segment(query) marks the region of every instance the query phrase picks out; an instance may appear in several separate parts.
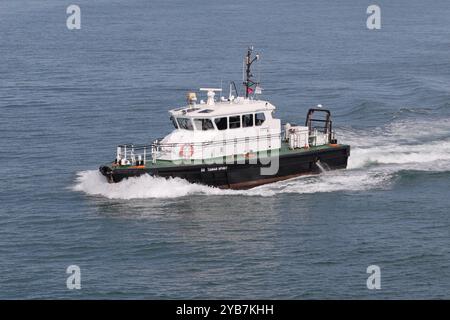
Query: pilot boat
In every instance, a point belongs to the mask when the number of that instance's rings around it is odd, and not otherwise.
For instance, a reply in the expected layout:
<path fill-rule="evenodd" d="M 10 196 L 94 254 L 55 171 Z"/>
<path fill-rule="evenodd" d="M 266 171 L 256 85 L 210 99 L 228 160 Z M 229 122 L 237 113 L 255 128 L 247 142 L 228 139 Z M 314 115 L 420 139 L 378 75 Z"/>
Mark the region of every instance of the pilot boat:
<path fill-rule="evenodd" d="M 261 185 L 304 175 L 321 173 L 325 170 L 345 169 L 350 152 L 350 145 L 339 144 L 332 126 L 331 112 L 320 105 L 308 110 L 304 126 L 286 123 L 282 127 L 281 120 L 275 117 L 276 107 L 268 101 L 258 99 L 261 90 L 259 82 L 255 81 L 251 72 L 252 64 L 259 59 L 259 55 L 253 56 L 253 48 L 249 48 L 244 60 L 244 96 L 239 96 L 235 83 L 231 82 L 228 97 L 214 98 L 223 90 L 216 88 L 200 88 L 200 92 L 206 92 L 206 99 L 198 102 L 196 92 L 187 93 L 187 105 L 168 111 L 174 128 L 170 134 L 147 145 L 124 144 L 117 146 L 115 159 L 110 163 L 100 166 L 99 170 L 106 178 L 108 182 L 116 183 L 128 178 L 147 175 L 169 178 L 181 178 L 190 182 L 228 189 L 247 189 Z"/>

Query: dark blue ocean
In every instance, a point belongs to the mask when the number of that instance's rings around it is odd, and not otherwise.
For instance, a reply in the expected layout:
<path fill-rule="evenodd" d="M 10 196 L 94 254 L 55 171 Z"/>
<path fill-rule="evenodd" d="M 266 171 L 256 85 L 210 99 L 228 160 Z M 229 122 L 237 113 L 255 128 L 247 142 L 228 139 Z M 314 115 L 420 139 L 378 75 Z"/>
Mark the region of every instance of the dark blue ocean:
<path fill-rule="evenodd" d="M 2 0 L 0 10 L 0 298 L 128 299 L 205 298 L 367 299 L 450 298 L 450 6 L 448 0 L 424 1 L 261 1 L 75 0 Z M 277 106 L 277 115 L 285 121 L 303 123 L 308 108 L 320 104 L 332 109 L 338 140 L 353 146 L 348 169 L 273 184 L 246 191 L 223 191 L 178 180 L 168 181 L 145 176 L 115 185 L 108 185 L 97 171 L 99 165 L 113 160 L 117 143 L 149 143 L 171 131 L 167 110 L 184 104 L 186 92 L 205 86 L 226 86 L 227 80 L 241 81 L 242 58 L 249 44 L 262 55 L 256 70 L 265 89 L 262 97 Z M 366 8 L 373 3 L 381 7 L 381 30 L 366 29 Z M 72 3 L 81 7 L 81 30 L 68 30 L 66 9 Z M 81 268 L 81 290 L 68 290 L 66 268 L 73 264 Z M 368 265 L 381 267 L 381 290 L 369 290 L 366 285 Z"/>

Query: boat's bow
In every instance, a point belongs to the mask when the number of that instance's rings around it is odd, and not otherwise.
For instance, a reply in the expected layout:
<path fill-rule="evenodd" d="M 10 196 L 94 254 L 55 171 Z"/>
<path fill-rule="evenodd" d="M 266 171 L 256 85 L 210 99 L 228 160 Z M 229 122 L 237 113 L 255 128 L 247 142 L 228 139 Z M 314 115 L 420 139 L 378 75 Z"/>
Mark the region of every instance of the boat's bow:
<path fill-rule="evenodd" d="M 99 167 L 99 169 L 100 173 L 107 178 L 108 182 L 114 182 L 113 177 L 113 170 L 110 166 L 106 165 L 103 165 Z"/>

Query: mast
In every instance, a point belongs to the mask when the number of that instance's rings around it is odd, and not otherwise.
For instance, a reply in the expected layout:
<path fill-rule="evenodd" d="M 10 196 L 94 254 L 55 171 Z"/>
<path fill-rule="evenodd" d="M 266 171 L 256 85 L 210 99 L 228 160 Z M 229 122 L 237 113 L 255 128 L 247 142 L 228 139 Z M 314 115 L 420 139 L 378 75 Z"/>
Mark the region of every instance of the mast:
<path fill-rule="evenodd" d="M 245 78 L 243 82 L 243 84 L 245 88 L 245 97 L 248 98 L 250 93 L 254 93 L 254 89 L 251 87 L 255 85 L 258 87 L 259 83 L 252 80 L 253 75 L 252 75 L 251 71 L 251 67 L 252 63 L 259 59 L 259 54 L 256 54 L 254 58 L 252 58 L 253 46 L 252 46 L 248 48 L 247 54 L 245 58 Z"/>

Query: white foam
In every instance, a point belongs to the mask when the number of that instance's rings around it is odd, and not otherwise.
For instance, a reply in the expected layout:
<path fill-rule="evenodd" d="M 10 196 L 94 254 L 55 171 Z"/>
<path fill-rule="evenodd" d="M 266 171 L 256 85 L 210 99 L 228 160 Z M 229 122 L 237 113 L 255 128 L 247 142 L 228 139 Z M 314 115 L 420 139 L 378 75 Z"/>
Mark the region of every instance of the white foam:
<path fill-rule="evenodd" d="M 274 192 L 274 194 L 287 193 L 307 194 L 344 191 L 362 191 L 380 187 L 386 187 L 391 179 L 393 173 L 387 172 L 379 172 L 360 170 L 339 170 L 337 171 L 331 171 L 317 175 L 313 175 L 301 177 L 292 180 L 282 181 L 272 184 L 266 185 L 259 187 L 262 190 L 269 190 Z"/>
<path fill-rule="evenodd" d="M 261 186 L 248 190 L 225 190 L 197 184 L 192 184 L 185 180 L 177 178 L 171 178 L 167 179 L 146 175 L 139 177 L 135 177 L 124 180 L 118 183 L 111 184 L 96 170 L 85 171 L 79 172 L 73 190 L 83 192 L 89 195 L 96 196 L 102 196 L 111 199 L 123 199 L 127 200 L 131 199 L 148 198 L 174 198 L 195 195 L 201 195 L 232 196 L 236 195 L 251 196 L 273 196 L 283 193 L 293 193 L 306 194 L 319 192 L 348 191 L 366 190 L 374 187 L 389 179 L 389 175 L 380 175 L 372 172 L 356 171 L 352 172 L 343 170 L 339 171 L 334 171 L 319 175 L 306 176 Z"/>
<path fill-rule="evenodd" d="M 369 165 L 378 164 L 397 164 L 399 169 L 403 166 L 404 169 L 430 170 L 436 169 L 436 171 L 448 170 L 450 166 L 441 166 L 439 169 L 439 164 L 450 164 L 450 142 L 443 142 L 441 143 L 431 143 L 427 145 L 413 145 L 409 146 L 401 145 L 395 145 L 375 146 L 367 148 L 355 147 L 352 151 L 348 166 L 349 169 L 358 168 L 362 168 Z"/>
<path fill-rule="evenodd" d="M 351 154 L 348 165 L 348 169 L 362 168 L 374 165 L 394 165 L 396 170 L 407 170 L 411 169 L 425 171 L 446 171 L 450 170 L 450 122 L 446 119 L 441 120 L 431 121 L 426 122 L 422 120 L 415 122 L 410 121 L 396 122 L 384 128 L 378 128 L 369 132 L 346 132 L 344 141 L 352 146 Z"/>
<path fill-rule="evenodd" d="M 76 184 L 73 189 L 76 191 L 81 191 L 91 195 L 98 195 L 113 199 L 159 198 L 170 198 L 186 196 L 193 194 L 203 194 L 201 193 L 213 194 L 216 192 L 222 192 L 222 190 L 196 184 L 192 184 L 185 180 L 177 178 L 171 179 L 166 179 L 158 177 L 152 177 L 148 175 L 126 179 L 118 183 L 111 184 L 107 182 L 105 178 L 97 170 L 81 171 L 77 175 Z"/>

